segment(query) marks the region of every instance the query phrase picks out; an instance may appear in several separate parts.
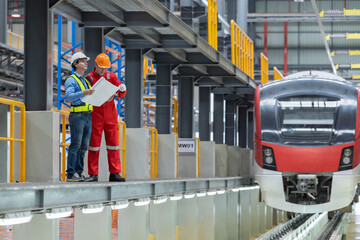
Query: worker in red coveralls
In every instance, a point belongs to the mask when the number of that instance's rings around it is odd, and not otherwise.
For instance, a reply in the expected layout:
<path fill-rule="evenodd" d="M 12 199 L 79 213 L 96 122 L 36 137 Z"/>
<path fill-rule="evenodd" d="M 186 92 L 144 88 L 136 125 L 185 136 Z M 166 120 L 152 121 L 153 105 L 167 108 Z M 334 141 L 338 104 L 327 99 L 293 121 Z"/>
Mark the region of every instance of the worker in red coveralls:
<path fill-rule="evenodd" d="M 118 113 L 114 101 L 114 97 L 117 95 L 119 99 L 126 95 L 126 86 L 120 82 L 118 78 L 114 73 L 106 71 L 106 69 L 111 67 L 111 63 L 109 58 L 106 54 L 102 53 L 95 58 L 95 67 L 91 73 L 87 77 L 91 82 L 92 87 L 102 76 L 108 81 L 113 84 L 120 87 L 118 92 L 112 96 L 109 100 L 99 107 L 93 106 L 92 119 L 92 129 L 90 143 L 88 151 L 88 173 L 93 179 L 93 181 L 98 181 L 98 165 L 102 133 L 104 130 L 105 136 L 107 151 L 109 171 L 110 172 L 109 181 L 125 182 L 125 178 L 120 176 L 121 170 L 121 165 L 119 152 Z"/>

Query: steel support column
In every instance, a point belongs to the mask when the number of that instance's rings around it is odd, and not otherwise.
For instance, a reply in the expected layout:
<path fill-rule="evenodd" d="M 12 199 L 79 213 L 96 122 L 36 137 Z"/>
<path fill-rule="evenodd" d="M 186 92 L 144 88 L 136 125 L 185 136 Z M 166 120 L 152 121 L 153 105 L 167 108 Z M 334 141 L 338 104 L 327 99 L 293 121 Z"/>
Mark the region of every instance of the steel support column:
<path fill-rule="evenodd" d="M 0 0 L 0 9 L 3 9 L 1 10 L 0 11 L 0 43 L 6 44 L 7 38 L 7 4 L 8 0 Z"/>
<path fill-rule="evenodd" d="M 52 14 L 49 10 L 49 0 L 38 0 L 35 5 L 32 1 L 25 1 L 25 25 L 24 34 L 25 32 L 24 45 L 25 50 L 24 53 L 24 69 L 25 73 L 24 77 L 25 87 L 25 103 L 27 111 L 42 111 L 49 110 L 53 105 L 53 85 L 52 62 L 52 22 L 50 21 Z"/>
<path fill-rule="evenodd" d="M 199 87 L 199 136 L 201 141 L 210 141 L 210 88 L 208 87 Z"/>
<path fill-rule="evenodd" d="M 247 143 L 247 106 L 239 106 L 238 111 L 239 116 L 238 121 L 239 140 L 239 146 L 242 148 L 246 148 L 247 146 L 246 141 Z"/>
<path fill-rule="evenodd" d="M 167 65 L 157 64 L 156 81 L 156 126 L 159 134 L 170 134 L 171 128 L 171 86 L 172 82 L 171 65 Z"/>
<path fill-rule="evenodd" d="M 228 18 L 228 22 L 230 22 L 232 20 L 237 20 L 236 17 L 236 2 L 238 1 L 234 0 L 228 0 L 227 5 Z"/>
<path fill-rule="evenodd" d="M 125 77 L 127 89 L 127 94 L 125 98 L 125 122 L 128 128 L 142 128 L 143 124 L 143 62 L 142 49 L 126 49 L 125 60 Z"/>
<path fill-rule="evenodd" d="M 214 140 L 216 144 L 223 144 L 224 142 L 224 98 L 223 94 L 214 94 L 214 113 L 213 132 Z"/>
<path fill-rule="evenodd" d="M 193 77 L 189 77 L 187 76 L 185 77 L 181 77 L 180 81 L 179 82 L 179 138 L 192 138 L 193 136 L 193 110 L 194 86 Z"/>
<path fill-rule="evenodd" d="M 247 24 L 248 6 L 248 0 L 242 0 L 240 1 L 236 1 L 236 21 L 242 30 L 246 33 L 247 33 Z"/>
<path fill-rule="evenodd" d="M 234 139 L 235 122 L 234 118 L 235 114 L 235 101 L 233 100 L 226 100 L 226 114 L 225 127 L 226 125 L 225 134 L 225 143 L 230 146 L 234 146 L 235 138 Z"/>
<path fill-rule="evenodd" d="M 105 48 L 104 33 L 103 28 L 85 28 L 85 49 L 84 53 L 89 57 L 90 57 L 90 61 L 88 63 L 88 68 L 87 72 L 91 72 L 95 66 L 94 60 L 98 54 L 103 53 L 105 52 Z"/>
<path fill-rule="evenodd" d="M 253 149 L 254 134 L 253 129 L 254 131 L 254 116 L 253 111 L 248 111 L 247 114 L 248 121 L 247 122 L 247 148 Z"/>

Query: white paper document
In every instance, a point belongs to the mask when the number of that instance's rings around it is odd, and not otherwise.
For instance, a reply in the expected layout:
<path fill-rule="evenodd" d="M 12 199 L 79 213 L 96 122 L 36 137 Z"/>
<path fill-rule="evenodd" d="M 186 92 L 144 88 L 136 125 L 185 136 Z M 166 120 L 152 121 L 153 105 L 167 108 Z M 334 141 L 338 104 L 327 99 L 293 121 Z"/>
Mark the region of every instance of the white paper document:
<path fill-rule="evenodd" d="M 108 81 L 103 77 L 101 77 L 94 85 L 91 89 L 95 92 L 91 95 L 87 95 L 82 98 L 81 101 L 98 107 L 100 106 L 108 100 L 113 95 L 119 90 L 119 86 L 114 85 Z"/>

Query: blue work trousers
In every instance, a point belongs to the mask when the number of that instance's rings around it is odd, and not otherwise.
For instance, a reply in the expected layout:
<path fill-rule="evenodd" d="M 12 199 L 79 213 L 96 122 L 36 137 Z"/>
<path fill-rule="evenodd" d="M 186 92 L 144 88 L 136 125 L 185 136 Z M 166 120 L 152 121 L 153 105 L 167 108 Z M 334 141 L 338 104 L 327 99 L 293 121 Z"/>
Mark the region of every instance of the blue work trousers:
<path fill-rule="evenodd" d="M 69 118 L 70 129 L 71 135 L 71 142 L 68 151 L 67 171 L 68 175 L 72 175 L 76 173 L 80 175 L 82 174 L 83 170 L 84 156 L 88 148 L 90 140 L 92 123 L 91 120 L 91 112 L 81 112 L 77 113 L 70 113 Z"/>

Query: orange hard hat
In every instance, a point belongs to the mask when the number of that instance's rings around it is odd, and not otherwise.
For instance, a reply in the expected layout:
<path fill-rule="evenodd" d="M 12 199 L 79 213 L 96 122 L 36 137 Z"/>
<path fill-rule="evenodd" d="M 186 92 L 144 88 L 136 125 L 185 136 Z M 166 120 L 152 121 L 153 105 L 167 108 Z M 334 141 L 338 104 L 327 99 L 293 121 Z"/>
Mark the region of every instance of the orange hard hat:
<path fill-rule="evenodd" d="M 95 61 L 95 63 L 101 68 L 110 68 L 111 66 L 110 58 L 104 53 L 99 54 L 96 58 Z"/>

